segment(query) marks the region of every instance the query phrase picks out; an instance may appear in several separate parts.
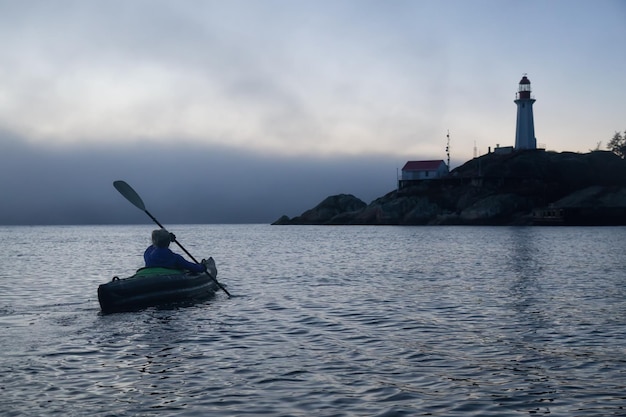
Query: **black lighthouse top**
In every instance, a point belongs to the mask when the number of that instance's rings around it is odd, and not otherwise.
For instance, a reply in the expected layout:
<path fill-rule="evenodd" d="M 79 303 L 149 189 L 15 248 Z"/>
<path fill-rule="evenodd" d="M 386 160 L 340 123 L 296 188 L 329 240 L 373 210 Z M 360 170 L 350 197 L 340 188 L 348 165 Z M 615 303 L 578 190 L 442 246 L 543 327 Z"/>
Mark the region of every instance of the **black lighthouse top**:
<path fill-rule="evenodd" d="M 520 81 L 519 83 L 518 96 L 519 99 L 530 99 L 531 97 L 531 90 L 530 81 L 525 74 Z"/>

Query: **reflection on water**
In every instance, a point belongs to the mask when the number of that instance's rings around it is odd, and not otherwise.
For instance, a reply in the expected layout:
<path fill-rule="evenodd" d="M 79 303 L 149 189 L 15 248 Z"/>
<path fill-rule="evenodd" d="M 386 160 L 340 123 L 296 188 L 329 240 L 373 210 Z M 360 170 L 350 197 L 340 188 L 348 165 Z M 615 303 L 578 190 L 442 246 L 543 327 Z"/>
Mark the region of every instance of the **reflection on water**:
<path fill-rule="evenodd" d="M 506 265 L 505 270 L 510 271 L 510 277 L 506 277 L 509 285 L 507 297 L 507 303 L 514 312 L 513 316 L 517 322 L 523 322 L 529 332 L 535 332 L 539 329 L 551 326 L 549 318 L 551 305 L 546 296 L 546 291 L 539 280 L 542 275 L 542 265 L 550 263 L 550 251 L 541 252 L 538 247 L 545 247 L 538 242 L 541 238 L 541 229 L 535 228 L 509 228 L 510 234 L 507 244 L 504 248 Z"/>
<path fill-rule="evenodd" d="M 100 315 L 95 290 L 114 275 L 124 276 L 141 266 L 141 256 L 152 226 L 0 228 L 0 326 L 2 331 L 0 365 L 0 409 L 4 415 L 86 415 L 107 416 L 166 415 L 189 416 L 221 415 L 328 416 L 510 416 L 536 414 L 597 416 L 622 415 L 626 402 L 626 254 L 623 250 L 626 228 L 336 227 L 273 227 L 262 225 L 170 226 L 196 258 L 212 255 L 233 298 L 220 294 L 203 304 L 183 308 L 149 309 L 134 313 Z"/>

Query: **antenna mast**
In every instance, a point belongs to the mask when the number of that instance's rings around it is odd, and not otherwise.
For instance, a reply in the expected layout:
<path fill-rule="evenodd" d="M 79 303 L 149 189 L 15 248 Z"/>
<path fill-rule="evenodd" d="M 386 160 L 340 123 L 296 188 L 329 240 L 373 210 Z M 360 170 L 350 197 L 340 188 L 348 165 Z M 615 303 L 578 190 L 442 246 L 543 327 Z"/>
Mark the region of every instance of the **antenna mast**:
<path fill-rule="evenodd" d="M 450 170 L 450 140 L 449 129 L 447 132 L 447 143 L 446 148 L 447 160 L 448 170 Z"/>

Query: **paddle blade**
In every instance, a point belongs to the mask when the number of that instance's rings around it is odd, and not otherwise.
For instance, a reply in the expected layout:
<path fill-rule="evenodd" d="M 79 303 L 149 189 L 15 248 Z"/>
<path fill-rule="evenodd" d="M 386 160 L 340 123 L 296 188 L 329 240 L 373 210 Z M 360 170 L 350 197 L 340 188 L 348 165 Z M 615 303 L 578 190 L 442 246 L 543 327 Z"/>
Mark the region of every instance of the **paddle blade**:
<path fill-rule="evenodd" d="M 217 270 L 215 262 L 213 258 L 209 257 L 205 262 L 206 269 L 208 274 L 215 280 L 217 276 Z"/>
<path fill-rule="evenodd" d="M 114 181 L 113 185 L 118 191 L 123 196 L 130 202 L 141 210 L 146 211 L 145 206 L 140 196 L 136 193 L 134 189 L 124 181 L 118 180 L 119 181 Z"/>

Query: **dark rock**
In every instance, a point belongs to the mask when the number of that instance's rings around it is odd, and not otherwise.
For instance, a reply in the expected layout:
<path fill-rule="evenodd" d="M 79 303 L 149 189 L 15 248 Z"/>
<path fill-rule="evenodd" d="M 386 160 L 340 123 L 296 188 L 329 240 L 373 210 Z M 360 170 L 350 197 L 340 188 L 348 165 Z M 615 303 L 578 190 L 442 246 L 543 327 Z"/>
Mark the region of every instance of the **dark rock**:
<path fill-rule="evenodd" d="M 600 207 L 613 208 L 622 207 L 626 208 L 626 187 L 614 186 L 591 186 L 575 192 L 551 204 L 551 207 L 557 208 L 580 207 Z"/>
<path fill-rule="evenodd" d="M 366 207 L 366 203 L 352 195 L 348 194 L 341 194 L 328 197 L 314 208 L 306 211 L 300 216 L 289 219 L 284 216 L 272 224 L 279 224 L 283 225 L 288 224 L 343 224 L 345 222 L 333 223 L 333 218 L 344 215 L 350 218 L 353 214 Z"/>
<path fill-rule="evenodd" d="M 284 215 L 279 218 L 279 219 L 272 223 L 272 225 L 285 225 L 289 224 L 290 219 L 288 216 Z"/>

